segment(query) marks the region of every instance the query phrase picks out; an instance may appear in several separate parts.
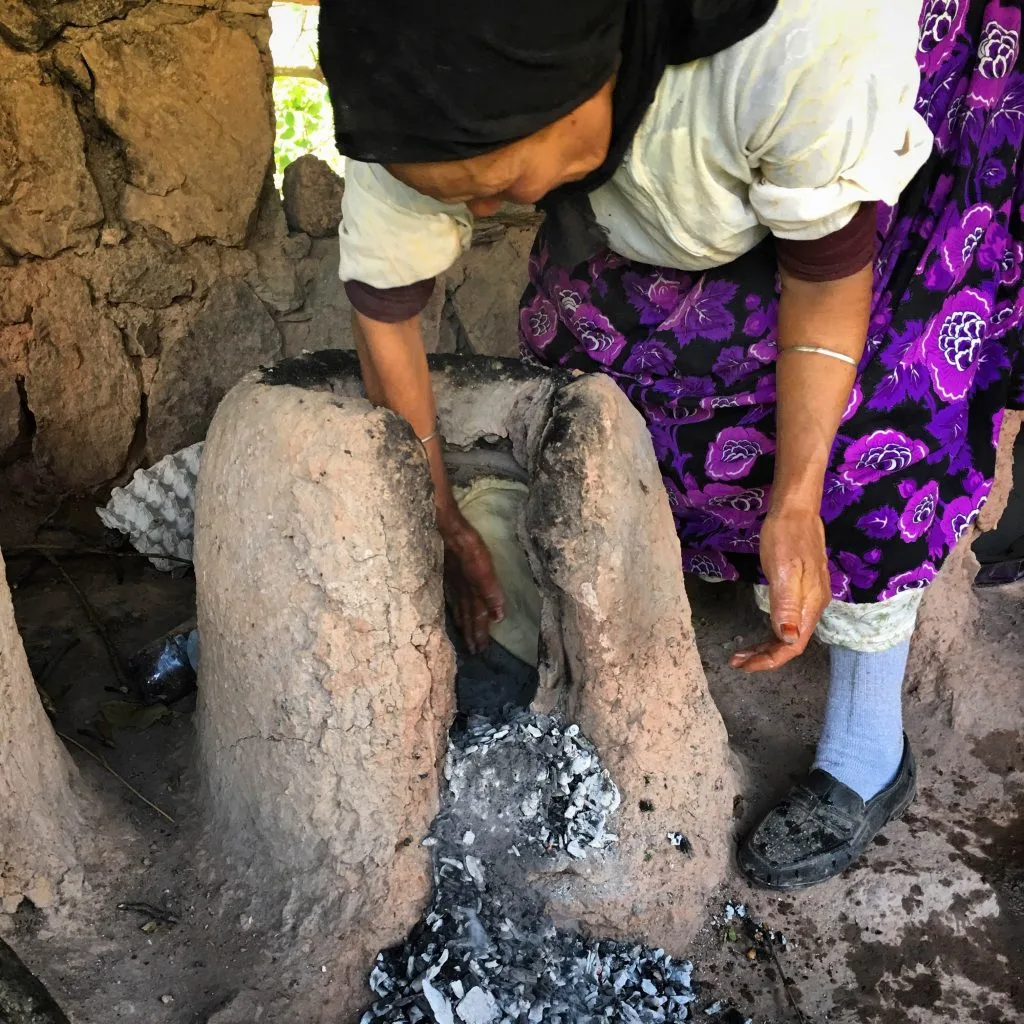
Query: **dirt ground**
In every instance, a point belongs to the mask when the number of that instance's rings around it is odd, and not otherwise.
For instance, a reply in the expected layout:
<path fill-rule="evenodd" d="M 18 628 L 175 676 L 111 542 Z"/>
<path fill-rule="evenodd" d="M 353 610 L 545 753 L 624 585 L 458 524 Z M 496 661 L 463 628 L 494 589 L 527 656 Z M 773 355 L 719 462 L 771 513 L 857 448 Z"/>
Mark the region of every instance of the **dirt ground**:
<path fill-rule="evenodd" d="M 1024 1022 L 1024 629 L 1024 584 L 981 593 L 984 628 L 978 635 L 963 638 L 962 677 L 907 698 L 907 728 L 920 762 L 919 798 L 902 821 L 890 826 L 863 860 L 830 884 L 784 898 L 749 889 L 736 877 L 708 910 L 708 925 L 691 954 L 703 985 L 702 1009 L 718 1000 L 761 1022 Z M 137 1020 L 161 1024 L 203 1024 L 238 992 L 238 978 L 280 971 L 286 984 L 308 985 L 330 972 L 330 964 L 306 963 L 301 950 L 285 952 L 248 930 L 245 918 L 226 922 L 194 871 L 196 781 L 190 770 L 192 728 L 190 700 L 144 731 L 119 730 L 105 747 L 94 728 L 99 702 L 120 697 L 104 643 L 72 588 L 50 562 L 25 548 L 29 542 L 47 546 L 81 589 L 122 659 L 193 613 L 192 577 L 171 578 L 136 558 L 84 553 L 106 543 L 87 501 L 68 509 L 37 533 L 38 510 L 3 510 L 0 529 L 18 620 L 34 672 L 55 704 L 57 729 L 95 752 L 176 823 L 164 820 L 79 749 L 71 751 L 82 772 L 102 792 L 110 822 L 127 823 L 128 844 L 108 862 L 87 865 L 87 890 L 74 914 L 23 909 L 12 918 L 0 918 L 0 934 L 42 978 L 76 1024 Z M 741 829 L 783 792 L 810 761 L 825 698 L 826 652 L 820 647 L 775 677 L 748 678 L 727 668 L 728 654 L 764 627 L 747 591 L 698 584 L 690 587 L 699 647 L 711 687 L 748 776 L 745 792 L 736 794 L 736 815 Z M 722 923 L 722 908 L 728 899 L 744 902 L 752 916 L 785 933 L 789 944 L 777 957 L 750 960 L 743 930 Z M 150 911 L 118 909 L 124 903 L 151 905 Z M 250 1024 L 234 1015 L 215 1024 Z"/>
<path fill-rule="evenodd" d="M 746 903 L 755 915 L 790 938 L 781 959 L 788 987 L 773 962 L 750 962 L 743 956 L 749 944 L 722 942 L 723 927 L 709 926 L 692 955 L 706 977 L 733 992 L 741 1009 L 756 1020 L 799 1021 L 785 993 L 787 987 L 807 1021 L 882 1024 L 949 1021 L 1001 1024 L 1024 1019 L 1024 591 L 1020 584 L 981 592 L 983 633 L 964 638 L 959 660 L 965 669 L 937 694 L 907 694 L 904 725 L 917 755 L 920 774 L 918 798 L 904 817 L 876 838 L 873 850 L 838 879 L 805 892 L 780 897 L 750 888 L 738 879 L 727 894 Z M 748 787 L 738 811 L 745 825 L 771 805 L 811 762 L 826 694 L 827 650 L 818 646 L 788 671 L 749 680 L 728 669 L 727 658 L 741 640 L 764 628 L 740 589 L 689 584 L 699 647 L 712 691 L 725 720 L 733 744 L 748 768 Z"/>

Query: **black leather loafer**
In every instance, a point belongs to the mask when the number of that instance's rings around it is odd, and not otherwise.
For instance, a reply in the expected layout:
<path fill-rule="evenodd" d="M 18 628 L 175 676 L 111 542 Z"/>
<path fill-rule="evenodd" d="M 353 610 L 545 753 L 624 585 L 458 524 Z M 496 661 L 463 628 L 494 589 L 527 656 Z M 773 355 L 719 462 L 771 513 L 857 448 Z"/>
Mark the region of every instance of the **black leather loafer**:
<path fill-rule="evenodd" d="M 837 876 L 862 854 L 875 836 L 887 823 L 899 817 L 915 798 L 917 777 L 916 765 L 907 739 L 904 734 L 904 751 L 897 774 L 886 788 L 866 802 L 854 791 L 825 771 L 816 769 L 765 817 L 741 845 L 738 854 L 738 865 L 750 881 L 760 886 L 781 891 L 800 890 Z"/>

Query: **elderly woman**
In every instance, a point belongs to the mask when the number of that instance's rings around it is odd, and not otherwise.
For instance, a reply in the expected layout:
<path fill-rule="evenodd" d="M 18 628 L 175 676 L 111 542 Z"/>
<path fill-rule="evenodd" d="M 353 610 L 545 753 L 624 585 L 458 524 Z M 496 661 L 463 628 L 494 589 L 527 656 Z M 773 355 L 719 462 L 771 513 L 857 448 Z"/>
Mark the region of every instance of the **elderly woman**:
<path fill-rule="evenodd" d="M 813 768 L 740 846 L 740 865 L 753 881 L 778 889 L 798 889 L 839 874 L 914 797 L 917 770 L 902 728 L 901 689 L 919 598 L 987 498 L 1002 411 L 1020 397 L 1024 92 L 1018 0 L 902 0 L 839 4 L 808 0 L 526 0 L 517 3 L 322 0 L 320 58 L 331 91 L 339 149 L 349 158 L 339 270 L 354 308 L 366 391 L 410 421 L 430 459 L 454 613 L 471 644 L 485 644 L 489 622 L 502 616 L 501 590 L 485 545 L 460 515 L 445 475 L 418 318 L 438 276 L 469 246 L 473 216 L 493 213 L 502 202 L 537 203 L 548 214 L 533 251 L 520 325 L 527 359 L 611 376 L 646 418 L 677 524 L 685 570 L 707 579 L 753 582 L 774 636 L 732 659 L 747 673 L 778 668 L 802 652 L 815 632 L 832 650 L 827 712 Z"/>

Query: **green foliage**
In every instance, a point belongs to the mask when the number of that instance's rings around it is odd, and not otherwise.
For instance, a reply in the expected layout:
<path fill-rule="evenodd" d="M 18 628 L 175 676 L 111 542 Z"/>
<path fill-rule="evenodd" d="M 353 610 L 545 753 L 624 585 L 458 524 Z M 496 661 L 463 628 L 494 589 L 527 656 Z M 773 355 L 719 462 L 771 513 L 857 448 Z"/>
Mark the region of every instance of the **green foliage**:
<path fill-rule="evenodd" d="M 342 173 L 343 159 L 337 152 L 334 141 L 332 113 L 325 85 L 315 79 L 281 76 L 274 79 L 273 92 L 276 115 L 275 165 L 277 187 L 281 187 L 284 169 L 301 155 L 311 153 L 325 160 L 337 173 Z"/>

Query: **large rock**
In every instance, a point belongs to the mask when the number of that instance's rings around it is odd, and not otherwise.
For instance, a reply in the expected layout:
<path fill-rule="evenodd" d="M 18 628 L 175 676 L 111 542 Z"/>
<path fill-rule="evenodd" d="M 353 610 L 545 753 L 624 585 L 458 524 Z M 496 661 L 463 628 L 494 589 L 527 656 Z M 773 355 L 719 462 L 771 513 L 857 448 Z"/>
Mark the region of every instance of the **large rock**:
<path fill-rule="evenodd" d="M 284 206 L 289 227 L 295 231 L 301 231 L 313 237 L 326 237 L 336 234 L 340 223 L 344 182 L 326 162 L 310 154 L 299 157 L 285 169 L 283 179 Z"/>
<path fill-rule="evenodd" d="M 3 560 L 0 556 L 0 708 L 0 836 L 2 840 L 0 863 L 0 911 L 13 912 L 26 898 L 41 908 L 53 906 L 65 885 L 72 890 L 79 888 L 81 871 L 76 847 L 83 830 L 82 810 L 71 787 L 78 775 L 47 719 L 33 681 L 15 620 Z"/>
<path fill-rule="evenodd" d="M 302 262 L 305 301 L 301 308 L 284 316 L 279 321 L 284 341 L 284 353 L 289 356 L 298 356 L 304 352 L 328 349 L 355 349 L 352 321 L 352 308 L 338 275 L 338 241 L 337 237 L 315 241 L 310 256 Z M 425 349 L 429 353 L 455 350 L 444 348 L 442 318 L 445 301 L 445 278 L 440 276 L 430 300 L 420 317 Z"/>
<path fill-rule="evenodd" d="M 99 249 L 89 264 L 89 277 L 96 294 L 114 304 L 127 303 L 153 310 L 165 308 L 178 299 L 191 295 L 194 287 L 193 273 L 188 258 L 181 250 L 156 233 L 139 232 L 136 236 L 119 245 Z"/>
<path fill-rule="evenodd" d="M 21 49 L 37 50 L 41 48 L 57 31 L 49 20 L 41 16 L 24 0 L 0 0 L 0 44 L 7 42 Z"/>
<path fill-rule="evenodd" d="M 208 13 L 186 24 L 168 23 L 155 4 L 118 21 L 108 23 L 82 43 L 82 54 L 94 77 L 96 113 L 123 142 L 130 174 L 123 201 L 124 218 L 162 228 L 179 245 L 203 236 L 234 246 L 244 241 L 271 158 L 273 142 L 273 118 L 269 79 L 257 45 L 245 31 L 228 26 L 218 14 Z"/>
<path fill-rule="evenodd" d="M 448 279 L 448 292 L 473 354 L 513 357 L 519 355 L 519 303 L 528 281 L 528 260 L 535 232 L 533 227 L 508 227 L 494 224 L 494 230 L 483 236 L 494 240 L 473 246 L 450 273 Z"/>
<path fill-rule="evenodd" d="M 24 323 L 28 321 L 31 306 L 30 295 L 31 286 L 30 282 L 34 275 L 34 270 L 29 261 L 20 261 L 11 267 L 0 267 L 0 325 Z"/>
<path fill-rule="evenodd" d="M 226 247 L 211 241 L 199 241 L 189 246 L 184 250 L 189 258 L 190 271 L 193 279 L 193 299 L 204 299 L 210 290 L 218 281 L 228 278 L 243 279 L 249 283 L 258 272 L 258 262 L 256 256 L 249 247 L 244 248 Z"/>
<path fill-rule="evenodd" d="M 246 250 L 255 256 L 255 267 L 246 276 L 246 280 L 265 304 L 277 314 L 289 314 L 303 305 L 305 293 L 303 277 L 299 272 L 299 262 L 309 255 L 312 243 L 310 238 L 302 233 L 290 234 L 281 197 L 274 185 L 272 177 L 268 175 L 265 181 L 255 225 Z"/>
<path fill-rule="evenodd" d="M 233 887 L 244 886 L 257 926 L 284 930 L 285 957 L 301 956 L 301 963 L 330 963 L 330 970 L 306 990 L 296 991 L 284 1016 L 270 1015 L 266 1021 L 316 1020 L 351 1022 L 370 997 L 366 982 L 376 951 L 400 940 L 418 917 L 431 891 L 429 856 L 420 844 L 438 807 L 438 769 L 453 708 L 453 656 L 443 628 L 441 556 L 425 459 L 408 426 L 388 411 L 373 410 L 366 401 L 285 386 L 272 388 L 249 380 L 235 388 L 221 405 L 209 432 L 198 489 L 195 557 L 202 652 L 198 721 L 202 778 L 208 788 L 209 842 L 213 859 Z M 260 978 L 259 987 L 272 990 L 275 978 Z"/>
<path fill-rule="evenodd" d="M 23 377 L 27 373 L 29 343 L 32 337 L 32 329 L 30 324 L 26 322 L 0 327 L 0 381 L 13 381 L 19 376 Z"/>
<path fill-rule="evenodd" d="M 71 246 L 94 245 L 103 211 L 100 199 L 86 165 L 84 138 L 69 96 L 55 84 L 45 80 L 38 58 L 13 52 L 0 41 L 0 243 L 16 255 L 49 257 Z"/>
<path fill-rule="evenodd" d="M 87 27 L 94 26 L 111 19 L 122 17 L 129 11 L 143 4 L 147 0 L 0 0 L 0 38 L 7 38 L 20 48 L 39 49 L 68 25 Z"/>
<path fill-rule="evenodd" d="M 28 407 L 35 419 L 34 454 L 48 466 L 62 486 L 74 490 L 85 490 L 111 479 L 123 469 L 142 406 L 140 382 L 122 343 L 120 331 L 111 320 L 94 307 L 86 281 L 61 266 L 51 266 L 39 275 L 39 294 L 32 308 L 31 330 L 26 359 L 25 386 Z"/>
<path fill-rule="evenodd" d="M 164 334 L 161 339 L 161 356 L 149 394 L 148 453 L 154 459 L 202 439 L 220 399 L 246 372 L 262 364 L 274 361 L 280 354 L 280 336 L 272 318 L 250 287 L 242 281 L 224 280 L 213 286 L 193 323 L 179 334 Z"/>
<path fill-rule="evenodd" d="M 351 349 L 355 347 L 352 324 L 352 309 L 338 275 L 339 256 L 338 239 L 315 240 L 309 257 L 302 262 L 299 272 L 302 278 L 305 301 L 301 308 L 281 318 L 280 324 L 286 356 L 298 356 L 303 352 L 334 348 Z"/>

